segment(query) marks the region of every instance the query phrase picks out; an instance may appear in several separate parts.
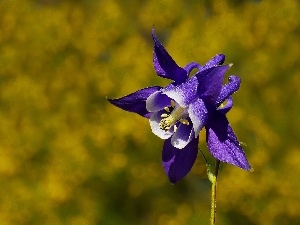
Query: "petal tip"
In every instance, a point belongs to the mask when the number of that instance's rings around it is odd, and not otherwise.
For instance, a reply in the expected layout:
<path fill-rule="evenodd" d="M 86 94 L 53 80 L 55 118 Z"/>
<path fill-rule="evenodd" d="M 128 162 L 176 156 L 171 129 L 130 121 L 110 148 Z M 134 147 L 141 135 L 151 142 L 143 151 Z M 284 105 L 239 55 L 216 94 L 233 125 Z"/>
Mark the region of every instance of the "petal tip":
<path fill-rule="evenodd" d="M 152 32 L 152 36 L 154 43 L 155 46 L 158 40 L 156 36 L 154 27 L 153 25 Z"/>
<path fill-rule="evenodd" d="M 197 157 L 198 149 L 198 137 L 197 139 L 193 139 L 186 147 L 180 150 L 172 146 L 170 138 L 165 141 L 162 153 L 162 161 L 163 167 L 168 178 L 170 182 L 174 184 L 180 180 L 189 173 Z"/>
<path fill-rule="evenodd" d="M 221 54 L 217 54 L 216 57 L 217 58 L 218 58 L 217 64 L 220 65 L 221 65 L 225 62 L 225 58 L 226 58 L 224 54 L 220 53 Z"/>

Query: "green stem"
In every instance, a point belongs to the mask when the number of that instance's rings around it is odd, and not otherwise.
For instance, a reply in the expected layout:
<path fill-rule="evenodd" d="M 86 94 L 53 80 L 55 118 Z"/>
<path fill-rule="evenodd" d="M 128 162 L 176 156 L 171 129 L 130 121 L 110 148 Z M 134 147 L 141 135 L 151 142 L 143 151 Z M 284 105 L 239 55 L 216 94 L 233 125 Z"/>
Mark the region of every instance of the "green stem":
<path fill-rule="evenodd" d="M 215 225 L 216 217 L 216 203 L 217 197 L 216 199 L 217 185 L 217 180 L 220 163 L 220 161 L 218 160 L 216 160 L 215 173 L 211 173 L 208 168 L 208 174 L 209 180 L 210 180 L 212 184 L 211 201 L 211 212 L 210 223 L 211 225 Z"/>
<path fill-rule="evenodd" d="M 207 172 L 208 178 L 212 184 L 211 201 L 211 212 L 210 223 L 211 225 L 215 225 L 216 217 L 216 198 L 217 186 L 217 182 L 218 174 L 220 166 L 220 161 L 216 159 L 216 161 L 215 170 L 213 174 L 210 169 L 210 165 L 208 161 L 202 151 L 199 149 L 206 163 Z"/>

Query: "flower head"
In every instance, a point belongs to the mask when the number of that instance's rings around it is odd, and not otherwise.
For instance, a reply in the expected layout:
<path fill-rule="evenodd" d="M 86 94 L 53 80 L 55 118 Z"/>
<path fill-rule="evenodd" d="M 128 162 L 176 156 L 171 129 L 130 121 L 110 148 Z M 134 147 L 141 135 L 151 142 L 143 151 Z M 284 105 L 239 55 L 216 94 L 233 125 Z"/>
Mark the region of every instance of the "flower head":
<path fill-rule="evenodd" d="M 165 87 L 154 86 L 145 88 L 118 99 L 107 99 L 114 105 L 127 111 L 134 112 L 149 119 L 151 129 L 153 133 L 165 141 L 162 154 L 162 163 L 165 171 L 169 179 L 173 184 L 186 175 L 191 169 L 197 157 L 198 149 L 199 132 L 205 127 L 207 136 L 206 139 L 209 151 L 216 159 L 239 167 L 246 170 L 250 170 L 251 168 L 241 147 L 225 115 L 231 108 L 233 103 L 231 95 L 238 90 L 240 83 L 240 78 L 236 76 L 229 76 L 227 85 L 223 85 L 223 80 L 226 72 L 232 65 L 223 65 L 225 58 L 224 54 L 219 54 L 214 57 L 203 66 L 197 63 L 192 62 L 183 67 L 178 66 L 159 41 L 152 29 L 152 35 L 154 42 L 154 54 L 153 59 L 154 69 L 158 76 L 173 80 L 170 84 Z M 193 69 L 197 69 L 197 72 L 193 77 L 188 77 Z"/>

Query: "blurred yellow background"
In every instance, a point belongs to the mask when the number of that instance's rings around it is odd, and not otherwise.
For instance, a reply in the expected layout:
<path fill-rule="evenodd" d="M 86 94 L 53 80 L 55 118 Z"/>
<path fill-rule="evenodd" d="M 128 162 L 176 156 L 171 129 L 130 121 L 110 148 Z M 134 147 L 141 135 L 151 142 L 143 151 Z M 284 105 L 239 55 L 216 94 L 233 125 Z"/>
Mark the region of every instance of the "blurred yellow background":
<path fill-rule="evenodd" d="M 86 0 L 69 1 L 49 0 L 0 0 L 0 225 L 23 224 L 117 225 L 122 224 L 163 225 L 208 224 L 210 209 L 210 184 L 206 176 L 204 160 L 199 156 L 191 172 L 176 185 L 171 185 L 164 173 L 161 164 L 161 152 L 163 141 L 152 134 L 147 120 L 137 115 L 123 111 L 109 104 L 105 97 L 117 98 L 147 86 L 168 84 L 168 80 L 157 77 L 152 66 L 153 43 L 151 37 L 151 30 L 154 24 L 158 37 L 178 64 L 183 66 L 192 61 L 204 63 L 217 53 L 223 53 L 227 56 L 226 63 L 234 63 L 228 74 L 239 75 L 242 79 L 241 89 L 233 96 L 235 105 L 228 115 L 230 121 L 240 141 L 246 143 L 245 151 L 255 172 L 250 173 L 230 165 L 222 164 L 218 186 L 217 224 L 230 225 L 236 224 L 251 225 L 281 225 L 300 224 L 300 151 L 299 147 L 300 83 L 300 6 L 297 0 L 276 1 L 268 0 L 255 1 L 221 0 L 190 1 Z M 207 155 L 204 130 L 200 140 L 200 148 Z"/>

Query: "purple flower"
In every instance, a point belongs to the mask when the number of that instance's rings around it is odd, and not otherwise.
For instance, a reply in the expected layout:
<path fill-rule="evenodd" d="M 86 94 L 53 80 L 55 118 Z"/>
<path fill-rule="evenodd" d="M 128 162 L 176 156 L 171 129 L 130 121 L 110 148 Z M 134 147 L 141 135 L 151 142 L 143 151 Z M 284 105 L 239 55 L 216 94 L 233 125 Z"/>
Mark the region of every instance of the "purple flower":
<path fill-rule="evenodd" d="M 226 72 L 230 67 L 230 65 L 223 65 L 225 59 L 225 55 L 219 54 L 214 57 L 203 66 L 195 62 L 191 62 L 183 68 L 179 67 L 162 45 L 157 38 L 153 29 L 152 34 L 154 42 L 154 59 L 153 57 L 154 68 L 158 76 L 172 80 L 172 83 L 165 87 L 154 86 L 145 88 L 118 99 L 108 99 L 110 103 L 122 109 L 130 112 L 134 112 L 149 119 L 150 125 L 153 133 L 165 141 L 162 153 L 162 163 L 165 171 L 169 179 L 173 184 L 186 175 L 191 169 L 197 157 L 198 149 L 199 132 L 205 126 L 207 146 L 210 152 L 216 159 L 239 167 L 246 170 L 250 170 L 251 168 L 242 149 L 225 115 L 231 108 L 233 103 L 231 95 L 238 90 L 240 83 L 240 78 L 236 76 L 230 76 L 227 84 L 223 85 L 223 80 Z M 190 78 L 189 75 L 193 69 L 197 69 L 197 73 Z"/>

